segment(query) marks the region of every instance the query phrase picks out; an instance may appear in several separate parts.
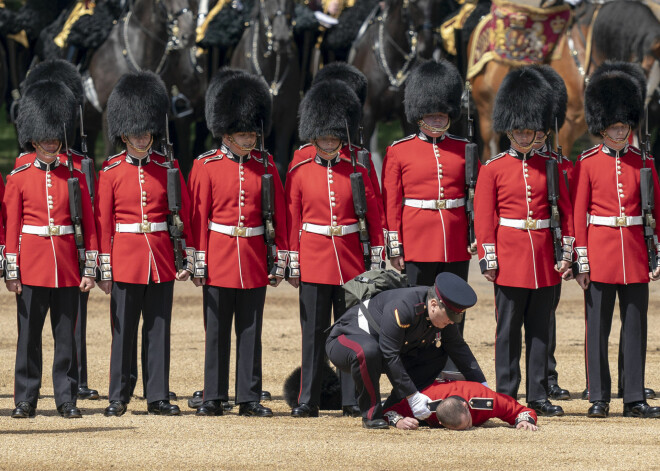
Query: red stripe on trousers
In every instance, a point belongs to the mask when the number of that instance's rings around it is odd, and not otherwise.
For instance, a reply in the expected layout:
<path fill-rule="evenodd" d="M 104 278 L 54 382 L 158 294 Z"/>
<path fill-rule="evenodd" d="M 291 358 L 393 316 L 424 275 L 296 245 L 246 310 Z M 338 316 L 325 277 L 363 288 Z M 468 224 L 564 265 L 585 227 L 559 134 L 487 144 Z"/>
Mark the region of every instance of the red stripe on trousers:
<path fill-rule="evenodd" d="M 375 390 L 370 377 L 367 366 L 364 352 L 360 344 L 347 338 L 343 333 L 338 338 L 339 343 L 349 349 L 355 352 L 359 363 L 360 373 L 365 387 L 371 399 L 371 406 L 368 413 L 367 418 L 372 421 L 375 406 L 377 405 L 379 398 L 376 398 Z"/>

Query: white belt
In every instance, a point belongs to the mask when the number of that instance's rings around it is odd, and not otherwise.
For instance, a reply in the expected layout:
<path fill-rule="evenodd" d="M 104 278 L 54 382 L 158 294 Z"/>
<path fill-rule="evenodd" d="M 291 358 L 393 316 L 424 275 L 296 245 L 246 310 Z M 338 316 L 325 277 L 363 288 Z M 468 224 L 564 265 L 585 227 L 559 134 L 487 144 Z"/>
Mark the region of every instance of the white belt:
<path fill-rule="evenodd" d="M 499 225 L 524 230 L 536 230 L 548 228 L 550 227 L 550 219 L 518 219 L 500 218 Z"/>
<path fill-rule="evenodd" d="M 615 216 L 607 217 L 591 215 L 588 215 L 588 222 L 589 224 L 613 227 L 623 227 L 639 225 L 643 225 L 643 216 L 623 216 L 619 217 Z"/>
<path fill-rule="evenodd" d="M 302 228 L 304 231 L 327 236 L 342 236 L 358 232 L 358 223 L 354 223 L 349 225 L 326 226 L 309 223 L 303 223 Z"/>
<path fill-rule="evenodd" d="M 167 222 L 144 222 L 142 223 L 134 223 L 128 224 L 120 223 L 116 223 L 115 231 L 119 233 L 150 233 L 155 232 L 168 231 Z"/>
<path fill-rule="evenodd" d="M 406 198 L 403 205 L 416 208 L 437 210 L 442 209 L 449 209 L 461 207 L 465 205 L 465 198 L 451 199 L 430 200 L 408 199 Z"/>
<path fill-rule="evenodd" d="M 208 226 L 209 230 L 230 236 L 237 237 L 251 237 L 265 234 L 264 233 L 264 226 L 252 227 L 245 227 L 231 226 L 215 223 L 210 221 Z"/>
<path fill-rule="evenodd" d="M 27 225 L 23 225 L 21 232 L 25 234 L 29 234 L 41 236 L 43 237 L 58 236 L 74 233 L 74 229 L 72 225 L 67 225 L 65 226 L 59 225 L 39 226 Z"/>

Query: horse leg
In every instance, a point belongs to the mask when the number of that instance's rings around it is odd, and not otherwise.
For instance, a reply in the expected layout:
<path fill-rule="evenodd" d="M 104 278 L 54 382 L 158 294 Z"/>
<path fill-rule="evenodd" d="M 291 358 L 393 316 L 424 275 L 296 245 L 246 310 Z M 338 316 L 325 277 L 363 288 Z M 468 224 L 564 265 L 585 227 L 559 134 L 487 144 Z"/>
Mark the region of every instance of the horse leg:
<path fill-rule="evenodd" d="M 511 68 L 507 65 L 494 61 L 490 61 L 485 67 L 483 72 L 473 78 L 473 96 L 479 117 L 479 128 L 484 144 L 482 154 L 482 161 L 485 161 L 491 157 L 499 153 L 500 147 L 497 136 L 492 130 L 492 115 L 496 93 L 500 86 L 504 78 Z"/>

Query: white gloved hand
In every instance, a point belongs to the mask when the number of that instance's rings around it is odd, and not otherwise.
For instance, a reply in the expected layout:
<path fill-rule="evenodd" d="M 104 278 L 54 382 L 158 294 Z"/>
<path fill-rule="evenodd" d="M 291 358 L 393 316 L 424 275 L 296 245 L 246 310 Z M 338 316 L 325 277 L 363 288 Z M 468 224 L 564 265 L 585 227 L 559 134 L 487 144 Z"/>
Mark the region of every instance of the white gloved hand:
<path fill-rule="evenodd" d="M 416 393 L 408 397 L 407 400 L 414 416 L 416 418 L 420 420 L 424 420 L 430 416 L 431 412 L 428 406 L 430 399 L 429 397 L 417 391 Z"/>

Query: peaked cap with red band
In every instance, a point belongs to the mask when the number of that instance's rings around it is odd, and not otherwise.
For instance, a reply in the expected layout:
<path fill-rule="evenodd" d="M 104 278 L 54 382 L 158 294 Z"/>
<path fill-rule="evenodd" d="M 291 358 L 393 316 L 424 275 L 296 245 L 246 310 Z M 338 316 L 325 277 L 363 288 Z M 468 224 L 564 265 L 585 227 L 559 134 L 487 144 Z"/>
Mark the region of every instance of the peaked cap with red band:
<path fill-rule="evenodd" d="M 441 302 L 445 305 L 448 317 L 455 323 L 462 321 L 466 309 L 475 305 L 477 301 L 477 295 L 470 285 L 465 280 L 452 273 L 444 272 L 437 275 L 434 286 L 436 294 Z"/>

